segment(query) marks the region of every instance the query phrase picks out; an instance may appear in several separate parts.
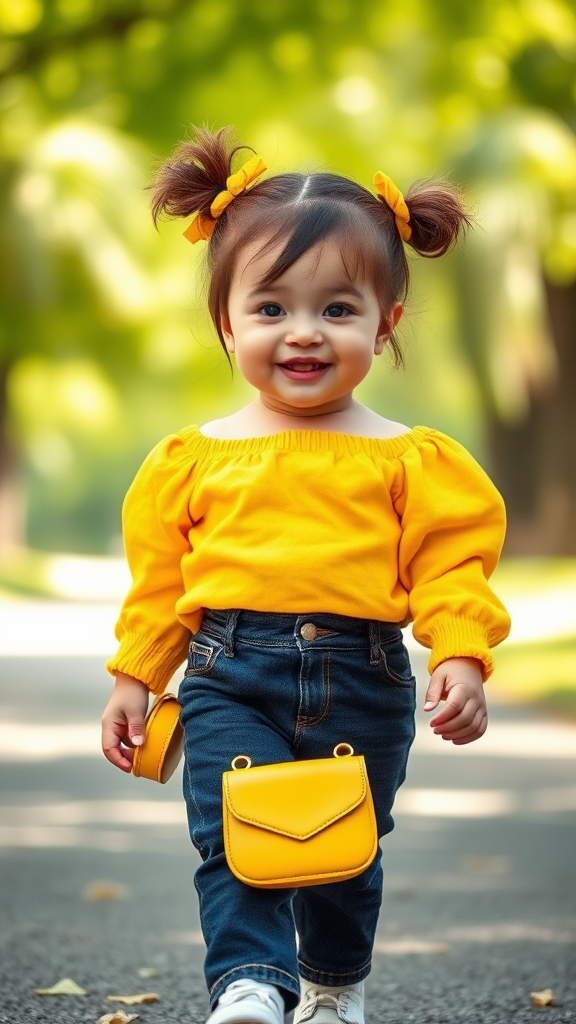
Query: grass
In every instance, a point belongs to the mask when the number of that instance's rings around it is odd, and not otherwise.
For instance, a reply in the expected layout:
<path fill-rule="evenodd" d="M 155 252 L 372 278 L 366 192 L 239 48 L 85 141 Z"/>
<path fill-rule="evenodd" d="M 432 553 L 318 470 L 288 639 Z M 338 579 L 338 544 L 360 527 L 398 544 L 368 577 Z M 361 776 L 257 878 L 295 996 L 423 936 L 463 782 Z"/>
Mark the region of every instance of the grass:
<path fill-rule="evenodd" d="M 513 637 L 495 650 L 495 672 L 490 684 L 491 697 L 496 701 L 537 705 L 563 717 L 576 718 L 576 558 L 535 558 L 505 560 L 501 562 L 493 579 L 495 589 L 512 614 L 512 618 L 525 616 L 522 642 L 515 642 Z M 543 616 L 547 618 L 546 627 L 542 629 Z"/>
<path fill-rule="evenodd" d="M 56 597 L 51 588 L 49 575 L 50 553 L 24 548 L 16 548 L 3 552 L 0 561 L 0 589 L 3 596 Z"/>
<path fill-rule="evenodd" d="M 495 654 L 495 673 L 489 684 L 489 696 L 497 702 L 531 704 L 539 705 L 563 716 L 576 718 L 576 636 L 560 640 L 527 644 L 504 644 Z"/>

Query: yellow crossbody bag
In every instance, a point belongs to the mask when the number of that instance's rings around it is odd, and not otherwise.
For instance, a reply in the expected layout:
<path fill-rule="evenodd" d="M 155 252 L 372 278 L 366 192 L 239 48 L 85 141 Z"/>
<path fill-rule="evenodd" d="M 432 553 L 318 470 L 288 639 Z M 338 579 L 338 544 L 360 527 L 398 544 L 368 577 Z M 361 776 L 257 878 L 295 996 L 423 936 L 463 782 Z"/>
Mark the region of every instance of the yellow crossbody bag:
<path fill-rule="evenodd" d="M 252 767 L 250 757 L 239 754 L 232 763 L 232 770 L 223 773 L 223 818 L 225 851 L 229 867 L 235 876 L 243 882 L 258 888 L 289 888 L 341 881 L 358 875 L 369 866 L 377 852 L 378 838 L 373 802 L 363 756 L 355 756 L 351 745 L 343 743 L 335 746 L 333 758 L 291 762 Z"/>

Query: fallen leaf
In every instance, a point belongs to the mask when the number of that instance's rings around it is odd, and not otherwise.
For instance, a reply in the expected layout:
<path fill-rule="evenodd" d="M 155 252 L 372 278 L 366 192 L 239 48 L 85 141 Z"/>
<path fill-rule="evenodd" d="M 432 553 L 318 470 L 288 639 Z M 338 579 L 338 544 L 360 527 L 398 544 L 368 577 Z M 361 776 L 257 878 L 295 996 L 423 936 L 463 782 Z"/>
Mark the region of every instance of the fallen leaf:
<path fill-rule="evenodd" d="M 534 1005 L 541 1007 L 549 1005 L 554 1005 L 555 1001 L 555 994 L 552 989 L 548 988 L 538 992 L 531 992 L 531 999 Z"/>
<path fill-rule="evenodd" d="M 109 1014 L 105 1014 L 99 1018 L 96 1024 L 128 1024 L 132 1021 L 139 1018 L 139 1014 L 126 1014 L 120 1009 Z"/>
<path fill-rule="evenodd" d="M 56 995 L 61 995 L 84 996 L 88 994 L 86 990 L 69 978 L 64 978 L 50 988 L 42 989 L 35 989 L 34 994 L 43 996 Z"/>
<path fill-rule="evenodd" d="M 82 894 L 84 899 L 88 901 L 120 901 L 129 898 L 129 889 L 120 883 L 109 880 L 94 880 L 86 885 Z"/>
<path fill-rule="evenodd" d="M 160 998 L 158 994 L 154 993 L 143 993 L 134 995 L 107 996 L 108 1001 L 119 1002 L 128 1005 L 133 1005 L 143 1003 L 151 1003 L 158 1002 Z"/>
<path fill-rule="evenodd" d="M 143 978 L 149 978 L 158 976 L 160 972 L 157 968 L 153 967 L 143 967 L 138 969 L 138 975 Z"/>

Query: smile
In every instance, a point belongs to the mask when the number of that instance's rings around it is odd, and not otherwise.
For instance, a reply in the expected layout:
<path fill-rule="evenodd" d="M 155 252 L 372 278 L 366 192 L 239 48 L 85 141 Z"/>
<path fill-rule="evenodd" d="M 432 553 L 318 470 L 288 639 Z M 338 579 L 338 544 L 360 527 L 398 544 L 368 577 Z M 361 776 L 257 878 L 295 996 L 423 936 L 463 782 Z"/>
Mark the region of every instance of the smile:
<path fill-rule="evenodd" d="M 283 374 L 289 378 L 295 380 L 308 380 L 318 378 L 331 364 L 313 360 L 295 360 L 284 363 L 278 365 Z"/>

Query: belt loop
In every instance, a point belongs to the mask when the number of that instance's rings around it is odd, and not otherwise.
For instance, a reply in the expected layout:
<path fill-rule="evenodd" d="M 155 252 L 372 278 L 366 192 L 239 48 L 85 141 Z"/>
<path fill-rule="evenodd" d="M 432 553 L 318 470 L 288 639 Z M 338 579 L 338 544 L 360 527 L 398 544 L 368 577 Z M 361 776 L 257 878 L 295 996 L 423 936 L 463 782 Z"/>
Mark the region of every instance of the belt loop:
<path fill-rule="evenodd" d="M 370 620 L 369 625 L 370 660 L 370 665 L 376 665 L 380 664 L 381 658 L 381 654 L 379 646 L 380 636 L 380 628 L 378 622 Z"/>
<path fill-rule="evenodd" d="M 225 634 L 224 652 L 226 657 L 230 658 L 234 658 L 234 634 L 238 618 L 240 613 L 240 609 L 235 609 L 227 612 L 227 620 Z"/>

